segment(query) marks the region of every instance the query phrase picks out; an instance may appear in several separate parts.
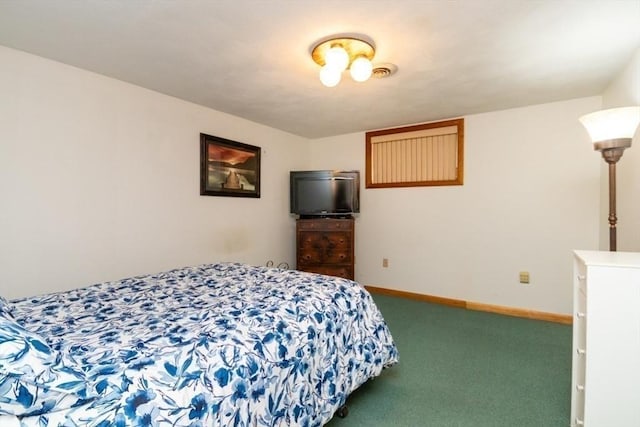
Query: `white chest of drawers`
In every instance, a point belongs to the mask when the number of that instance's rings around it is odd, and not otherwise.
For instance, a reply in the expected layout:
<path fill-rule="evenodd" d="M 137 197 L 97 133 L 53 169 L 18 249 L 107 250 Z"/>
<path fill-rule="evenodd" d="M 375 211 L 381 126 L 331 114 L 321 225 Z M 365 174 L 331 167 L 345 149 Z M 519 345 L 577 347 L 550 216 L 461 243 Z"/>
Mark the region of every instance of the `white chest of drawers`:
<path fill-rule="evenodd" d="M 640 253 L 585 251 L 576 251 L 574 259 L 574 307 L 571 426 L 602 427 L 640 427 Z"/>

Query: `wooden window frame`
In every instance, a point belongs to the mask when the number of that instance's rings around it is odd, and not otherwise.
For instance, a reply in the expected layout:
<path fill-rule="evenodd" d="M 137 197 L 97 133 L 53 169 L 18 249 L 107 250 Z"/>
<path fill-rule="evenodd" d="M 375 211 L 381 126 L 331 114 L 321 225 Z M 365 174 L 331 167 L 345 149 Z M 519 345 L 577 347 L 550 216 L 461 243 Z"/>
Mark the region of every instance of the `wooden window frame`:
<path fill-rule="evenodd" d="M 366 154 L 365 177 L 365 188 L 382 188 L 401 187 L 434 186 L 463 185 L 464 171 L 464 118 L 454 119 L 409 126 L 366 132 Z M 412 181 L 395 182 L 373 183 L 372 176 L 373 171 L 372 166 L 372 138 L 384 135 L 396 135 L 401 139 L 402 134 L 430 129 L 444 128 L 456 125 L 457 129 L 457 171 L 456 178 L 451 180 L 434 180 Z"/>

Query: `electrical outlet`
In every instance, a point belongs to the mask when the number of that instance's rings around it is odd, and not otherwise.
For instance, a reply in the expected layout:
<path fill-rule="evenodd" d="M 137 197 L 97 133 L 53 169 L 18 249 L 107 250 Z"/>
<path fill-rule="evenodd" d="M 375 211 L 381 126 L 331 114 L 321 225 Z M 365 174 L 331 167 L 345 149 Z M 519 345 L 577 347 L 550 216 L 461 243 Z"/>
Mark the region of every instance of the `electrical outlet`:
<path fill-rule="evenodd" d="M 525 284 L 529 284 L 530 282 L 530 276 L 528 271 L 521 271 L 519 274 L 519 279 L 520 283 Z"/>
<path fill-rule="evenodd" d="M 389 262 L 388 258 L 383 258 L 382 262 L 382 266 L 383 268 L 387 268 L 389 266 Z"/>

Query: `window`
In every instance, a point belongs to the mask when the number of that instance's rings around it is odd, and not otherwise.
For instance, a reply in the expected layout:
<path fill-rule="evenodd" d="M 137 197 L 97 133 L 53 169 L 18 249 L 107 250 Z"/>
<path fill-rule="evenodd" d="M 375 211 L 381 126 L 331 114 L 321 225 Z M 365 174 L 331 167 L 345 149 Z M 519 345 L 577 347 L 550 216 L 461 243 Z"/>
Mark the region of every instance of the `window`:
<path fill-rule="evenodd" d="M 405 127 L 366 132 L 366 188 L 375 188 L 421 186 L 463 185 L 463 176 L 464 118 Z"/>

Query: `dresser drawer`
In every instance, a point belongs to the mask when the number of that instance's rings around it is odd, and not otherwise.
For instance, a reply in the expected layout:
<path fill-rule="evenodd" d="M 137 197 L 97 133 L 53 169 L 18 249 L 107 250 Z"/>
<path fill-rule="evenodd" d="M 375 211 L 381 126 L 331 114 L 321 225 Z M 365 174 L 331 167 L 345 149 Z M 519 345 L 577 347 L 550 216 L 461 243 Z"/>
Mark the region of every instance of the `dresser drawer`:
<path fill-rule="evenodd" d="M 352 259 L 352 255 L 350 250 L 328 250 L 324 252 L 316 249 L 306 249 L 298 252 L 298 256 L 297 257 L 299 265 L 320 264 L 350 264 Z"/>
<path fill-rule="evenodd" d="M 332 276 L 340 277 L 348 279 L 352 279 L 353 275 L 353 268 L 349 266 L 334 266 L 330 267 L 316 266 L 303 266 L 298 269 L 302 271 Z"/>
<path fill-rule="evenodd" d="M 351 249 L 351 238 L 350 234 L 344 232 L 338 231 L 314 232 L 310 231 L 302 231 L 298 233 L 298 248 L 304 250 L 307 248 L 326 248 L 347 249 Z"/>
<path fill-rule="evenodd" d="M 298 235 L 298 239 L 297 252 L 299 261 L 319 263 L 350 263 L 352 259 L 352 249 L 350 236 L 346 233 L 337 231 L 331 232 L 307 232 L 301 231 Z"/>
<path fill-rule="evenodd" d="M 585 391 L 586 353 L 584 354 L 575 354 L 573 360 L 575 372 L 575 376 L 572 393 L 572 398 L 574 406 L 573 411 L 572 426 L 581 426 L 585 424 L 580 424 L 584 421 L 585 405 Z"/>
<path fill-rule="evenodd" d="M 578 291 L 586 295 L 587 291 L 587 270 L 585 265 L 581 263 L 578 263 L 576 269 L 576 278 Z"/>
<path fill-rule="evenodd" d="M 327 231 L 338 230 L 352 230 L 353 226 L 353 220 L 327 219 L 322 220 L 298 220 L 297 225 L 299 230 Z"/>
<path fill-rule="evenodd" d="M 574 306 L 573 327 L 574 333 L 579 336 L 584 337 L 586 333 L 587 327 L 588 317 L 589 313 L 587 311 L 587 300 L 586 295 L 582 294 L 580 291 L 575 294 Z M 583 337 L 579 343 L 581 347 L 584 347 L 586 344 Z"/>

